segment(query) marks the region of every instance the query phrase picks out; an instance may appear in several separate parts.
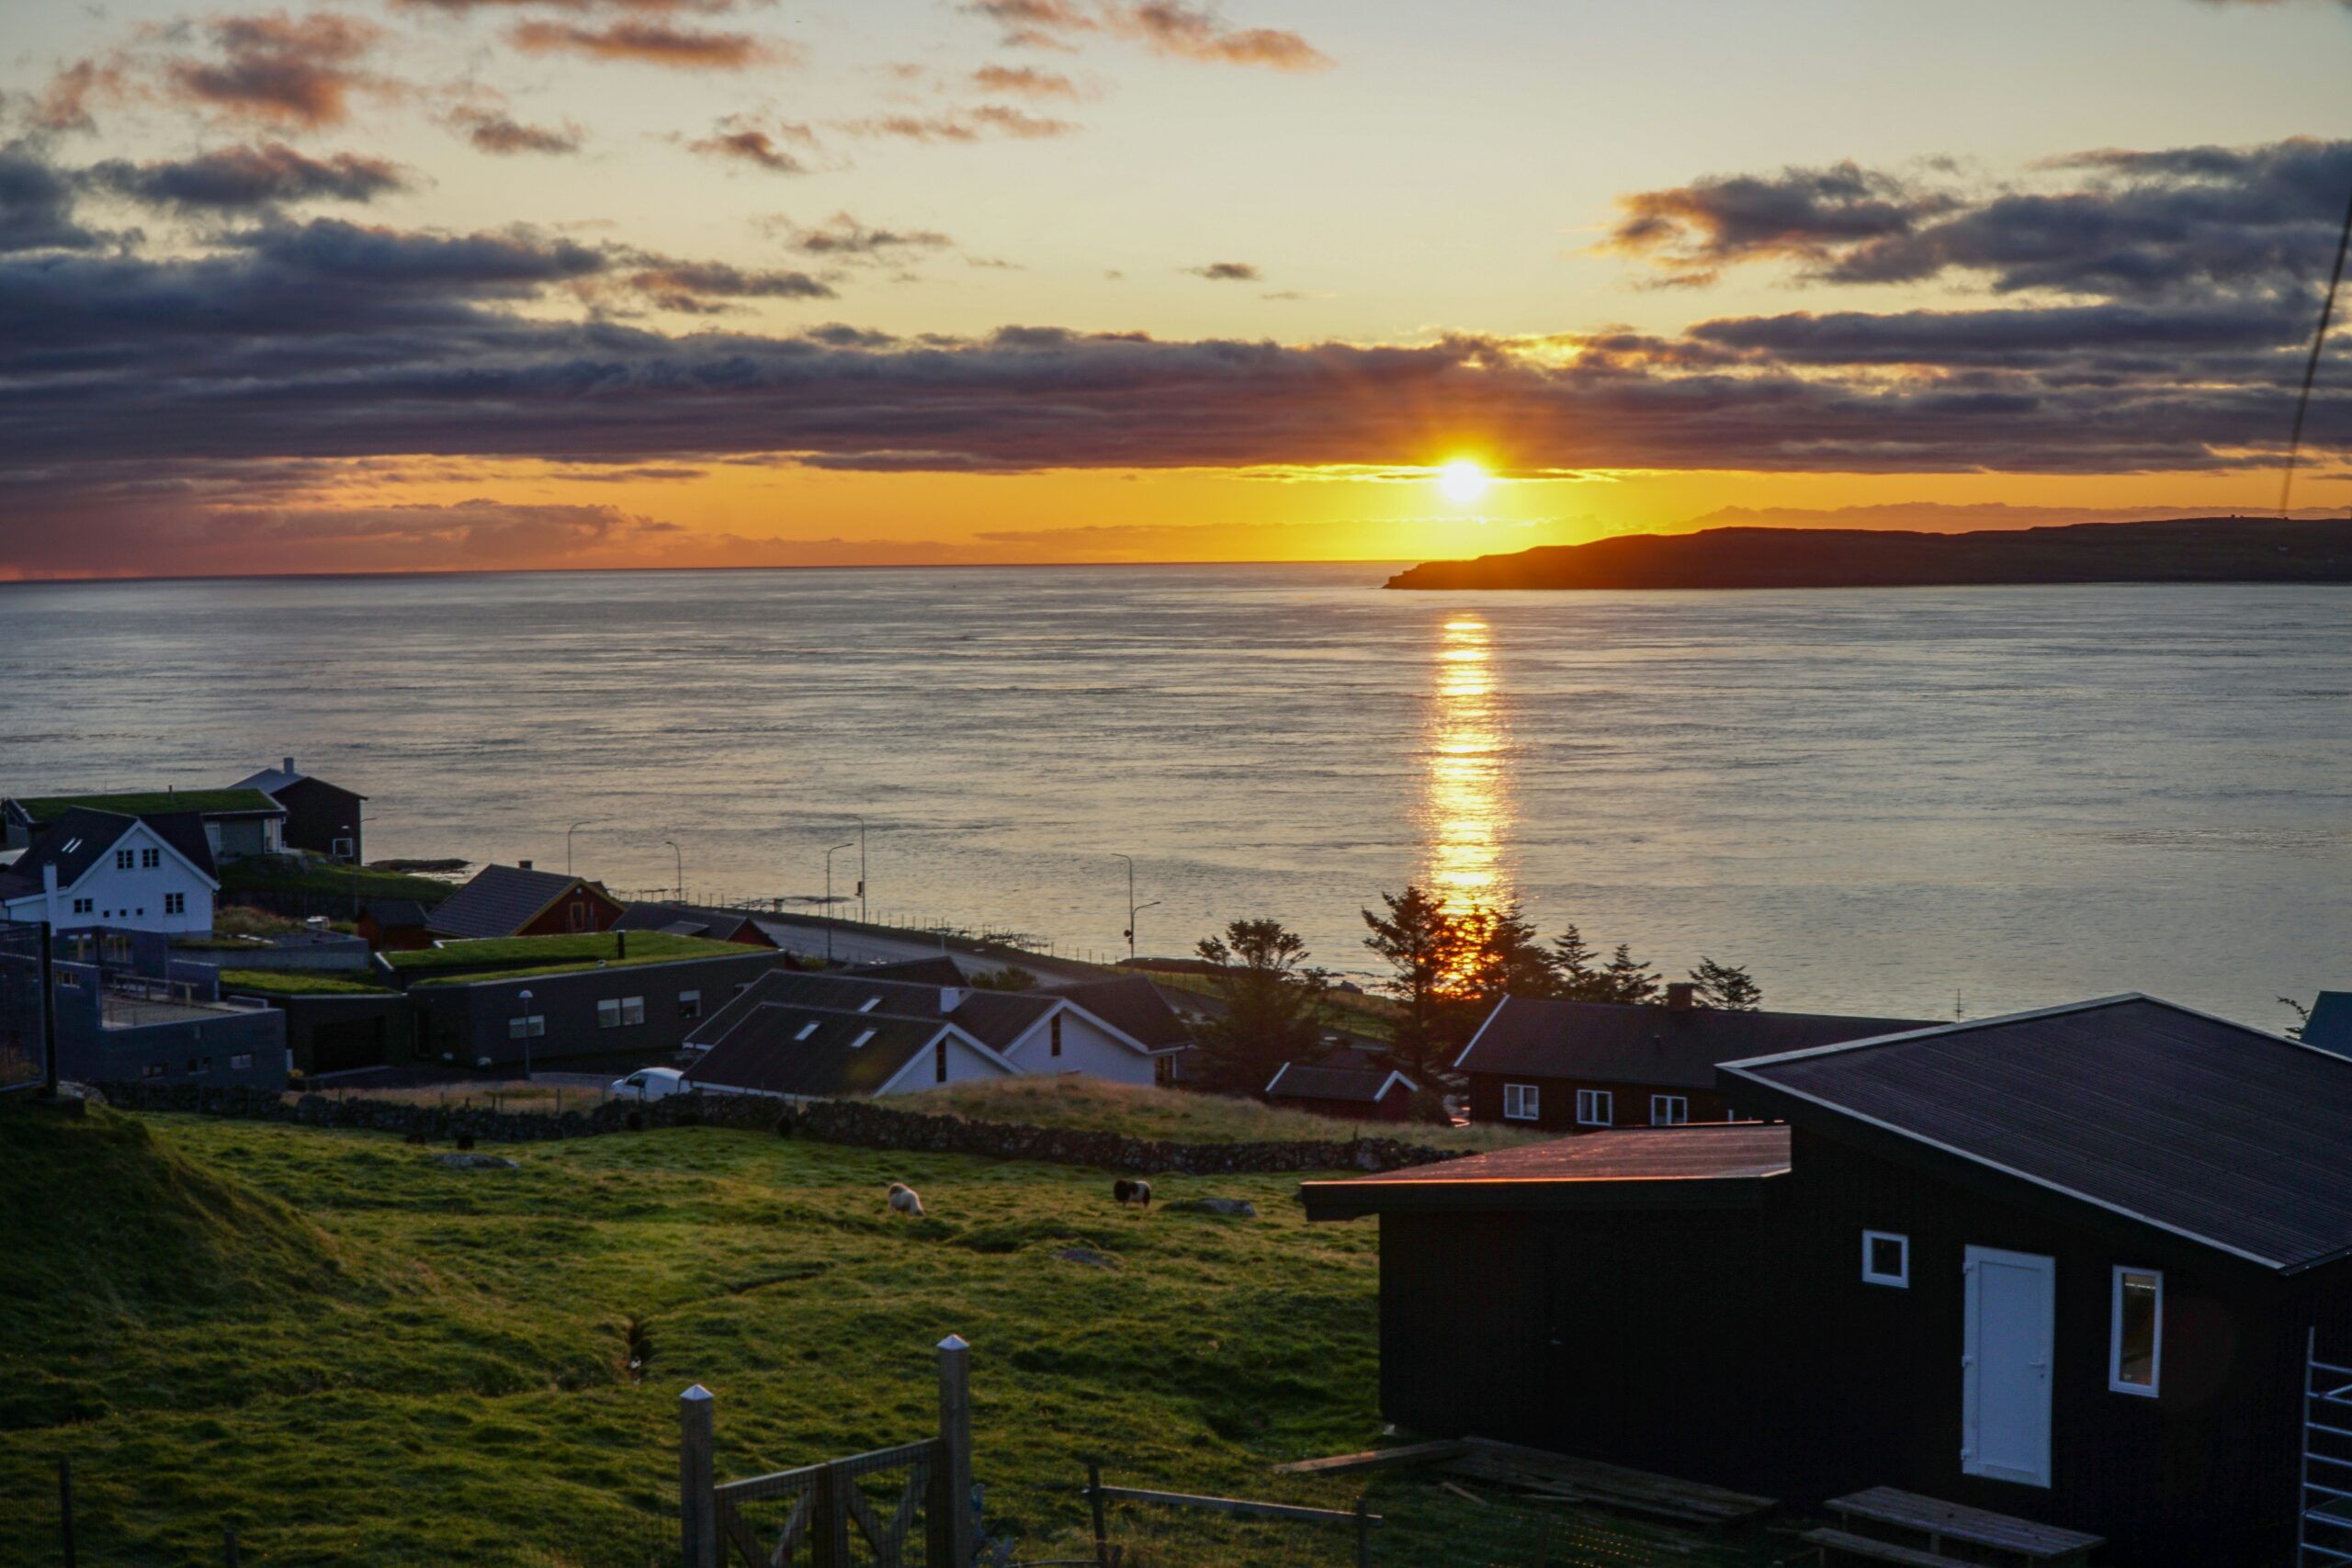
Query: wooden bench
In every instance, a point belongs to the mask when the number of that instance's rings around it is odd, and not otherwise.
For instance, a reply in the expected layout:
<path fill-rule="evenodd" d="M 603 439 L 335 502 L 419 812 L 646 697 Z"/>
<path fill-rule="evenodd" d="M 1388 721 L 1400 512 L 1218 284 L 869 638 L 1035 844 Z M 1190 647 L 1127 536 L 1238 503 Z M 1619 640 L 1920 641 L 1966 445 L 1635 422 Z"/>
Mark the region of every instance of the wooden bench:
<path fill-rule="evenodd" d="M 1807 1531 L 1799 1538 L 1804 1543 L 1821 1549 L 1824 1564 L 1848 1558 L 1858 1558 L 1875 1562 L 1897 1564 L 1904 1568 L 1967 1568 L 1958 1560 L 1928 1551 L 1834 1529 L 1824 1528 Z"/>
<path fill-rule="evenodd" d="M 1928 1562 L 1949 1562 L 1942 1550 L 1949 1541 L 1996 1553 L 2026 1568 L 2060 1568 L 2086 1562 L 2091 1552 L 2106 1542 L 2099 1537 L 1930 1498 L 1888 1487 L 1878 1487 L 1831 1501 L 1825 1506 L 1840 1520 L 1841 1532 L 1863 1540 L 1880 1540 L 1855 1529 L 1857 1521 L 1922 1538 Z"/>

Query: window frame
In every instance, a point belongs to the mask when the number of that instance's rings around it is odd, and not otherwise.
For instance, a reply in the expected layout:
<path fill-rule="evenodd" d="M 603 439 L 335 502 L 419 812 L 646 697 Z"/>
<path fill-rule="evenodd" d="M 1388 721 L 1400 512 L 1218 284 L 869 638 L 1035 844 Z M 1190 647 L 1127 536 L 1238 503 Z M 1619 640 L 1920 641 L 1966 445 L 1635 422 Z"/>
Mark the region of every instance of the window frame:
<path fill-rule="evenodd" d="M 1654 1127 L 1688 1125 L 1690 1118 L 1689 1096 L 1654 1093 L 1650 1097 L 1650 1125 Z M 1660 1121 L 1659 1111 L 1661 1103 L 1673 1107 L 1679 1106 L 1679 1115 L 1671 1115 L 1665 1121 Z"/>
<path fill-rule="evenodd" d="M 229 1058 L 230 1071 L 250 1071 L 253 1066 L 253 1052 L 232 1054 Z"/>
<path fill-rule="evenodd" d="M 545 1019 L 543 1013 L 511 1014 L 508 1020 L 508 1040 L 517 1040 L 545 1037 Z"/>
<path fill-rule="evenodd" d="M 1861 1234 L 1861 1279 L 1864 1283 L 1892 1289 L 1907 1290 L 1910 1284 L 1911 1243 L 1907 1234 L 1865 1228 Z M 1872 1254 L 1874 1243 L 1891 1240 L 1900 1247 L 1901 1265 L 1898 1273 L 1890 1275 L 1875 1269 Z"/>
<path fill-rule="evenodd" d="M 1502 1117 L 1508 1121 L 1535 1122 L 1541 1119 L 1541 1085 L 1535 1084 L 1505 1082 L 1502 1088 Z"/>
<path fill-rule="evenodd" d="M 1581 1126 L 1614 1127 L 1613 1090 L 1581 1089 L 1577 1091 L 1577 1123 Z M 1599 1111 L 1599 1115 L 1592 1115 L 1590 1111 Z"/>
<path fill-rule="evenodd" d="M 186 894 L 182 892 L 166 892 L 164 896 L 164 913 L 167 916 L 186 914 Z"/>
<path fill-rule="evenodd" d="M 703 1015 L 701 993 L 697 988 L 679 991 L 677 1000 L 680 1019 L 685 1021 L 699 1020 Z"/>
<path fill-rule="evenodd" d="M 2165 1285 L 2164 1269 L 2117 1264 L 2111 1271 L 2110 1298 L 2110 1340 L 2108 1368 L 2109 1392 L 2151 1399 L 2159 1397 L 2161 1388 Z M 2127 1278 L 2144 1278 L 2154 1280 L 2154 1293 L 2148 1380 L 2144 1384 L 2124 1381 L 2122 1374 L 2124 1285 Z"/>
<path fill-rule="evenodd" d="M 128 848 L 116 850 L 114 859 L 115 868 L 119 871 L 128 871 L 135 868 L 135 851 Z"/>

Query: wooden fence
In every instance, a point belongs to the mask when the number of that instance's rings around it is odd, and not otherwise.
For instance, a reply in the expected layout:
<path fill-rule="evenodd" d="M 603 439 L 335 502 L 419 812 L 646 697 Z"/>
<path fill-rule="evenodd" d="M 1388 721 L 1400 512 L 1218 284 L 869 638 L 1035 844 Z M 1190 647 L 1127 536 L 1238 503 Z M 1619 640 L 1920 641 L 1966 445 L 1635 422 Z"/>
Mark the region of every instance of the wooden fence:
<path fill-rule="evenodd" d="M 1111 1542 L 1106 1505 L 1114 1502 L 1143 1504 L 1178 1510 L 1198 1510 L 1232 1517 L 1319 1526 L 1343 1526 L 1352 1530 L 1353 1559 L 1358 1568 L 1373 1568 L 1373 1532 L 1381 1523 L 1380 1516 L 1370 1513 L 1366 1500 L 1360 1496 L 1351 1509 L 1339 1510 L 1281 1503 L 1105 1485 L 1099 1461 L 1089 1461 L 1086 1495 L 1090 1509 L 1094 1551 L 1093 1568 L 1120 1568 L 1125 1549 Z"/>
<path fill-rule="evenodd" d="M 937 1435 L 918 1441 L 723 1484 L 714 1478 L 715 1398 L 698 1383 L 681 1395 L 681 1545 L 684 1568 L 969 1568 L 975 1556 L 967 1344 L 953 1335 L 938 1347 L 939 1426 Z M 782 1516 L 768 1541 L 760 1538 L 758 1506 Z M 886 1489 L 878 1502 L 869 1490 L 878 1477 Z"/>

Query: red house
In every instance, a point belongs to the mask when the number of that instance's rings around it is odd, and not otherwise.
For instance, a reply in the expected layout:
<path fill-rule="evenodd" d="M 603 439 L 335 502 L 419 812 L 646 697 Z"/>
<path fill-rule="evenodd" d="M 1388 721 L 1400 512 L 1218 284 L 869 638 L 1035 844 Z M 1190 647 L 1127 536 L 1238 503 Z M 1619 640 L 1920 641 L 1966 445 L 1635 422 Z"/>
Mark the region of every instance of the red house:
<path fill-rule="evenodd" d="M 1677 983 L 1665 1005 L 1610 1004 L 1504 997 L 1454 1062 L 1454 1070 L 1468 1079 L 1471 1120 L 1574 1133 L 1731 1120 L 1736 1108 L 1716 1089 L 1718 1064 L 1933 1026 L 1923 1021 L 1707 1009 L 1694 1004 L 1691 987 Z"/>
<path fill-rule="evenodd" d="M 1408 1118 L 1411 1098 L 1419 1087 L 1399 1071 L 1378 1067 L 1317 1066 L 1286 1062 L 1276 1073 L 1264 1090 L 1269 1104 L 1335 1118 L 1402 1122 Z"/>
<path fill-rule="evenodd" d="M 430 911 L 429 929 L 436 938 L 468 939 L 600 932 L 615 928 L 626 908 L 597 884 L 567 874 L 537 872 L 527 860 L 515 866 L 486 865 L 470 881 Z"/>

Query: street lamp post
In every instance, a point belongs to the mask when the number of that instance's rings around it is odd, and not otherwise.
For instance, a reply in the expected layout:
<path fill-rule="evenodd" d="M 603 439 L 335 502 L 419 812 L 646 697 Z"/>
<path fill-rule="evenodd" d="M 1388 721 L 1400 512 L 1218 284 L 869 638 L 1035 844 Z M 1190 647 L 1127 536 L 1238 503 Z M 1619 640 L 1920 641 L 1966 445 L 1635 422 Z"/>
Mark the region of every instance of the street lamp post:
<path fill-rule="evenodd" d="M 1132 856 L 1114 852 L 1113 858 L 1118 858 L 1125 863 L 1127 885 L 1127 916 L 1125 936 L 1129 945 L 1131 963 L 1136 956 L 1135 927 L 1136 915 L 1139 911 L 1135 898 L 1135 863 Z M 1141 908 L 1148 908 L 1154 905 L 1146 905 Z"/>
<path fill-rule="evenodd" d="M 522 1009 L 521 1023 L 525 1050 L 525 1082 L 529 1082 L 532 1077 L 531 1043 L 533 1032 L 530 1007 L 533 998 L 533 992 L 526 987 L 519 993 L 518 1001 Z"/>
<path fill-rule="evenodd" d="M 676 864 L 676 898 L 678 903 L 684 904 L 683 863 L 683 852 L 674 840 L 663 840 L 664 846 L 673 848 Z"/>
<path fill-rule="evenodd" d="M 1130 963 L 1132 966 L 1136 957 L 1136 916 L 1143 911 L 1160 905 L 1161 900 L 1153 900 L 1142 905 L 1131 907 L 1126 934 L 1130 950 Z"/>
<path fill-rule="evenodd" d="M 860 905 L 860 918 L 862 925 L 870 923 L 868 908 L 866 844 L 866 824 L 863 815 L 854 815 L 854 818 L 858 824 L 859 878 L 858 883 L 858 895 Z"/>
<path fill-rule="evenodd" d="M 852 842 L 845 842 L 830 848 L 825 852 L 826 907 L 826 964 L 830 968 L 833 960 L 833 931 L 835 924 L 832 888 L 832 856 L 839 852 L 856 846 Z"/>
<path fill-rule="evenodd" d="M 568 877 L 573 874 L 572 837 L 581 828 L 595 825 L 594 818 L 573 823 L 567 828 L 566 836 L 566 874 Z"/>

